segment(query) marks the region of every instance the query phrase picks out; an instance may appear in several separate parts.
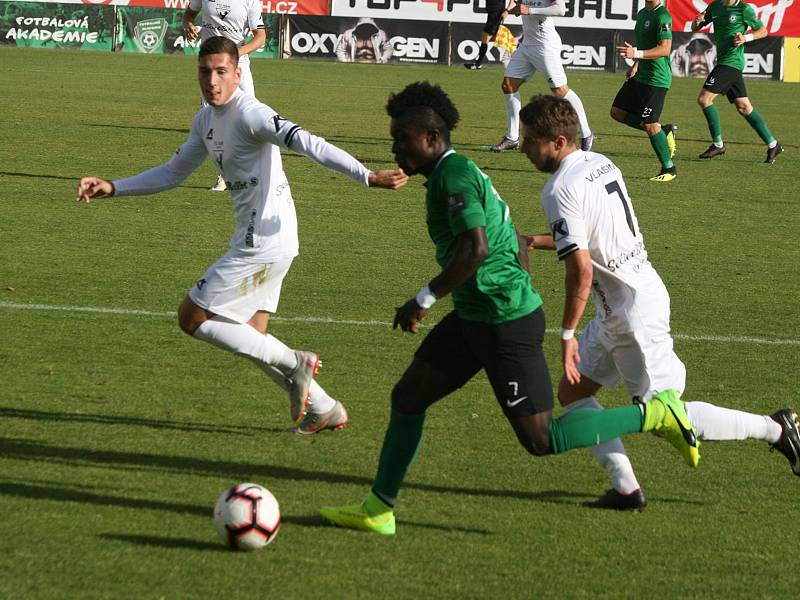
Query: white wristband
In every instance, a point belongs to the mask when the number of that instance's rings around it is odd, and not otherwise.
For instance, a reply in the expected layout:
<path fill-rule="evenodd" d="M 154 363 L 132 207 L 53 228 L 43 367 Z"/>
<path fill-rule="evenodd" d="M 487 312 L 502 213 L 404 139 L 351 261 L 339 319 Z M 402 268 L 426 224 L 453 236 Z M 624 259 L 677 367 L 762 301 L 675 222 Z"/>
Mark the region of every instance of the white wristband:
<path fill-rule="evenodd" d="M 750 33 L 744 35 L 745 42 L 750 42 L 754 40 L 754 34 Z"/>
<path fill-rule="evenodd" d="M 419 306 L 424 309 L 428 309 L 438 300 L 427 285 L 421 289 L 416 296 L 416 301 Z"/>
<path fill-rule="evenodd" d="M 635 49 L 634 52 L 634 59 L 643 59 L 644 57 L 644 52 L 643 50 Z"/>
<path fill-rule="evenodd" d="M 563 328 L 562 327 L 560 336 L 563 341 L 569 340 L 574 338 L 575 329 L 569 329 Z"/>

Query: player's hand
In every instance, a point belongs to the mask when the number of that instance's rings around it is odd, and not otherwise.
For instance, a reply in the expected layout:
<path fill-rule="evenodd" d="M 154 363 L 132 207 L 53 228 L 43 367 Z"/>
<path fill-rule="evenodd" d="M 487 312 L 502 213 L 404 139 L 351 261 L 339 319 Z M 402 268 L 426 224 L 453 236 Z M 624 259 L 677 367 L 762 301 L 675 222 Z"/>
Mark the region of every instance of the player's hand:
<path fill-rule="evenodd" d="M 402 306 L 396 308 L 396 312 L 393 324 L 393 330 L 400 326 L 401 330 L 415 334 L 419 332 L 418 323 L 427 316 L 428 310 L 420 307 L 417 303 L 414 297 Z"/>
<path fill-rule="evenodd" d="M 528 6 L 523 4 L 517 4 L 511 9 L 511 14 L 516 15 L 514 16 L 526 15 L 530 14 Z"/>
<path fill-rule="evenodd" d="M 184 22 L 184 34 L 188 42 L 194 41 L 197 37 L 199 33 L 199 28 L 193 23 L 188 22 Z"/>
<path fill-rule="evenodd" d="M 379 187 L 387 189 L 398 189 L 406 185 L 409 176 L 401 169 L 393 169 L 391 170 L 383 170 L 369 173 L 368 183 L 369 187 Z"/>
<path fill-rule="evenodd" d="M 578 340 L 574 337 L 568 340 L 562 340 L 562 359 L 565 377 L 570 384 L 577 385 L 580 381 L 581 375 L 576 366 L 580 362 L 580 358 L 578 348 Z"/>
<path fill-rule="evenodd" d="M 114 187 L 111 182 L 97 177 L 83 177 L 80 181 L 77 187 L 77 194 L 76 201 L 88 203 L 94 198 L 111 197 L 114 193 Z"/>
<path fill-rule="evenodd" d="M 705 12 L 698 14 L 694 17 L 692 27 L 693 31 L 696 31 L 702 28 L 702 24 L 705 19 Z"/>
<path fill-rule="evenodd" d="M 738 32 L 734 35 L 733 40 L 733 45 L 737 47 L 745 44 L 746 42 L 745 36 L 740 32 Z"/>
<path fill-rule="evenodd" d="M 623 58 L 629 59 L 633 59 L 636 48 L 626 41 L 623 46 L 617 46 L 616 49 L 619 53 L 619 55 Z"/>
<path fill-rule="evenodd" d="M 533 235 L 524 235 L 523 237 L 525 238 L 526 242 L 527 251 L 530 252 L 534 250 L 535 248 L 534 244 L 534 240 L 535 236 Z"/>
<path fill-rule="evenodd" d="M 629 69 L 626 73 L 626 79 L 630 79 L 634 77 L 635 76 L 638 69 L 638 62 L 633 64 L 635 65 Z"/>

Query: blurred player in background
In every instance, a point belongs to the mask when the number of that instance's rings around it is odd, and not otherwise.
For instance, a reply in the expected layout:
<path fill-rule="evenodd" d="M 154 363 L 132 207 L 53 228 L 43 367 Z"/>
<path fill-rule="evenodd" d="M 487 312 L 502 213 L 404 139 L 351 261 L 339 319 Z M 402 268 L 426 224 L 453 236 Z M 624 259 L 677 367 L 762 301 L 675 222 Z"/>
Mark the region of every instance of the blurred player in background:
<path fill-rule="evenodd" d="M 493 42 L 503 21 L 508 14 L 505 5 L 505 0 L 486 0 L 486 11 L 487 17 L 481 37 L 478 56 L 475 61 L 463 63 L 465 67 L 472 70 L 481 69 L 489 47 L 489 43 Z"/>
<path fill-rule="evenodd" d="M 557 420 L 552 417 L 553 398 L 550 376 L 542 349 L 545 326 L 541 297 L 532 287 L 527 268 L 527 249 L 520 244 L 509 210 L 488 178 L 473 162 L 456 153 L 450 144 L 450 132 L 459 122 L 459 112 L 441 88 L 419 81 L 390 96 L 386 109 L 391 118 L 392 149 L 399 166 L 410 175 L 419 173 L 426 177 L 426 220 L 441 271 L 417 295 L 395 310 L 394 326 L 415 334 L 434 302 L 452 293 L 454 309 L 434 326 L 417 350 L 410 365 L 392 391 L 391 412 L 374 483 L 363 504 L 321 508 L 322 517 L 338 525 L 390 535 L 395 533 L 394 506 L 405 476 L 420 447 L 427 408 L 465 385 L 479 372 L 485 369 L 496 399 L 522 446 L 532 455 L 543 456 L 597 444 L 623 434 L 656 430 L 685 455 L 697 451 L 690 446 L 694 438 L 680 399 L 656 398 L 648 406 L 630 406 L 607 411 L 579 409 Z"/>
<path fill-rule="evenodd" d="M 783 148 L 770 131 L 763 117 L 753 107 L 748 97 L 742 73 L 745 64 L 744 44 L 768 36 L 767 29 L 757 17 L 752 6 L 739 0 L 714 0 L 703 12 L 698 14 L 692 23 L 692 31 L 697 31 L 713 22 L 715 43 L 717 48 L 717 64 L 708 76 L 698 97 L 698 102 L 704 113 L 713 142 L 699 157 L 704 160 L 724 155 L 726 151 L 723 140 L 719 114 L 713 103 L 717 95 L 724 93 L 767 146 L 765 163 L 774 163 Z M 752 28 L 752 33 L 744 33 Z"/>
<path fill-rule="evenodd" d="M 666 95 L 672 84 L 672 74 L 669 56 L 672 48 L 672 18 L 660 0 L 646 0 L 645 6 L 637 15 L 635 30 L 635 47 L 625 41 L 625 45 L 616 47 L 622 57 L 634 61 L 633 65 L 626 75 L 627 80 L 614 99 L 610 113 L 612 118 L 633 128 L 645 131 L 661 165 L 661 170 L 651 181 L 667 182 L 676 178 L 677 172 L 672 160 L 675 153 L 675 132 L 677 128 L 674 124 L 661 125 L 659 121 Z"/>
<path fill-rule="evenodd" d="M 587 151 L 591 149 L 593 137 L 582 102 L 577 94 L 569 88 L 565 71 L 561 59 L 562 42 L 550 17 L 562 16 L 566 13 L 565 0 L 520 0 L 516 3 L 512 0 L 508 13 L 522 16 L 523 28 L 522 39 L 507 66 L 501 88 L 505 95 L 507 112 L 507 132 L 498 144 L 489 148 L 495 152 L 503 152 L 516 149 L 519 145 L 519 113 L 521 102 L 518 91 L 521 85 L 538 71 L 542 74 L 552 92 L 566 99 L 572 104 L 580 118 L 582 140 L 581 148 Z"/>
<path fill-rule="evenodd" d="M 250 68 L 250 59 L 249 54 L 263 47 L 266 41 L 266 31 L 263 21 L 261 0 L 190 0 L 183 16 L 184 37 L 190 42 L 195 40 L 199 36 L 203 40 L 216 36 L 228 38 L 239 47 L 239 66 L 241 73 L 239 86 L 244 92 L 254 96 L 254 83 Z M 216 183 L 209 189 L 213 191 L 225 191 L 226 187 L 225 179 L 220 173 Z M 203 14 L 203 23 L 199 29 L 193 22 L 201 10 Z M 246 39 L 251 32 L 253 38 L 247 43 Z M 201 96 L 201 103 L 205 102 Z"/>
<path fill-rule="evenodd" d="M 524 133 L 522 151 L 537 169 L 552 175 L 541 193 L 541 202 L 552 233 L 528 236 L 528 247 L 555 251 L 565 265 L 565 295 L 561 334 L 563 371 L 557 395 L 567 414 L 578 408 L 603 409 L 594 396 L 603 387 L 612 388 L 622 381 L 636 404 L 664 394 L 679 399 L 685 388 L 686 368 L 674 351 L 670 328 L 670 297 L 662 281 L 649 260 L 643 237 L 619 168 L 602 154 L 581 152 L 574 144 L 579 122 L 570 104 L 554 96 L 537 96 L 520 112 Z M 797 414 L 790 408 L 777 411 L 771 417 L 723 408 L 704 402 L 685 402 L 686 413 L 700 440 L 763 440 L 786 456 L 795 475 L 800 475 L 800 437 Z M 647 504 L 621 441 L 616 439 L 589 448 L 599 463 L 607 469 L 613 487 L 602 497 L 585 505 L 599 509 L 642 510 Z M 591 294 L 597 315 L 590 321 L 579 340 L 574 335 Z"/>
<path fill-rule="evenodd" d="M 229 251 L 212 265 L 185 298 L 178 311 L 179 325 L 185 333 L 253 361 L 272 379 L 289 392 L 291 417 L 297 424 L 293 431 L 300 434 L 344 427 L 348 421 L 347 411 L 313 380 L 320 361 L 314 352 L 292 350 L 266 331 L 270 316 L 277 309 L 282 283 L 298 250 L 297 222 L 294 202 L 282 165 L 280 148 L 291 150 L 367 186 L 394 189 L 403 186 L 408 178 L 400 169 L 372 172 L 350 155 L 288 120 L 240 89 L 237 44 L 224 37 L 211 37 L 203 41 L 199 55 L 199 84 L 207 104 L 195 115 L 188 139 L 167 163 L 132 177 L 113 181 L 85 176 L 78 185 L 78 201 L 115 196 L 151 194 L 176 187 L 210 155 L 228 180 L 236 224 Z"/>

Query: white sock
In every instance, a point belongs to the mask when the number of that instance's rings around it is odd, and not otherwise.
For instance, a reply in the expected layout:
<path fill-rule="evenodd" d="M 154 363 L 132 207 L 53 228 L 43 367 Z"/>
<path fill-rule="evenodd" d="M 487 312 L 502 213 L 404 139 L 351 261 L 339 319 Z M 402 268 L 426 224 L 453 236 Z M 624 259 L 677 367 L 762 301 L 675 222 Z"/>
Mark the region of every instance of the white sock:
<path fill-rule="evenodd" d="M 769 149 L 771 149 L 775 147 L 777 145 L 778 141 L 776 139 L 771 142 L 767 144 Z"/>
<path fill-rule="evenodd" d="M 582 102 L 578 95 L 571 89 L 570 89 L 564 97 L 572 105 L 576 112 L 578 117 L 581 131 L 581 136 L 584 138 L 593 135 L 589 125 L 587 116 Z"/>
<path fill-rule="evenodd" d="M 718 148 L 722 148 L 724 145 L 723 141 L 721 139 L 719 142 L 715 141 L 714 140 L 713 145 Z"/>
<path fill-rule="evenodd" d="M 620 438 L 616 438 L 607 442 L 587 448 L 599 463 L 605 468 L 610 476 L 612 487 L 621 494 L 629 494 L 640 488 L 632 467 Z M 565 413 L 578 408 L 589 408 L 603 410 L 603 407 L 591 396 L 579 400 L 564 407 Z"/>
<path fill-rule="evenodd" d="M 782 432 L 780 425 L 769 417 L 716 406 L 705 402 L 686 402 L 685 407 L 689 419 L 696 429 L 698 437 L 702 440 L 736 440 L 755 439 L 775 443 L 780 439 Z"/>
<path fill-rule="evenodd" d="M 244 356 L 254 361 L 263 369 L 267 366 L 274 366 L 286 374 L 297 366 L 297 359 L 293 351 L 276 338 L 270 335 L 264 335 L 248 324 L 236 322 L 216 316 L 203 322 L 194 332 L 194 337 L 207 342 L 236 354 Z"/>
<path fill-rule="evenodd" d="M 507 113 L 507 130 L 506 137 L 511 140 L 515 141 L 519 139 L 519 112 L 521 108 L 521 101 L 519 92 L 516 92 L 512 94 L 505 94 Z"/>

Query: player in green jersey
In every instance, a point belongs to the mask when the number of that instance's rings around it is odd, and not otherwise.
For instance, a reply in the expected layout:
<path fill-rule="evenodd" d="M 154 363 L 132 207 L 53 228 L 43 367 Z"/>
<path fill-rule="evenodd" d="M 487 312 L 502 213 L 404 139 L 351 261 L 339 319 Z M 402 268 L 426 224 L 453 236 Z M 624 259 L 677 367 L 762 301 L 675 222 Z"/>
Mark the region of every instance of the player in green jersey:
<path fill-rule="evenodd" d="M 635 30 L 635 47 L 628 43 L 617 47 L 621 57 L 635 61 L 626 74 L 626 81 L 613 101 L 610 113 L 612 118 L 633 128 L 645 131 L 661 164 L 661 170 L 651 181 L 667 182 L 675 179 L 677 172 L 672 160 L 675 152 L 675 133 L 677 126 L 673 124 L 661 125 L 659 121 L 667 92 L 671 88 L 672 76 L 669 56 L 672 48 L 672 18 L 660 0 L 646 0 L 645 6 L 637 15 Z"/>
<path fill-rule="evenodd" d="M 725 93 L 728 99 L 767 145 L 766 163 L 774 163 L 783 148 L 770 131 L 760 113 L 754 109 L 748 97 L 742 73 L 745 64 L 744 53 L 744 43 L 768 36 L 766 28 L 757 17 L 753 8 L 740 0 L 715 0 L 696 16 L 692 24 L 692 30 L 696 32 L 709 24 L 714 23 L 714 36 L 717 49 L 717 64 L 708 76 L 697 99 L 706 118 L 713 143 L 699 156 L 702 160 L 724 155 L 726 151 L 723 141 L 719 114 L 713 103 L 717 95 Z M 752 28 L 752 33 L 745 33 Z"/>
<path fill-rule="evenodd" d="M 395 310 L 394 327 L 414 334 L 433 303 L 451 293 L 454 307 L 425 337 L 412 362 L 392 391 L 391 414 L 380 456 L 376 478 L 365 501 L 355 505 L 321 508 L 321 515 L 334 524 L 391 535 L 395 533 L 394 505 L 404 478 L 419 448 L 427 408 L 467 383 L 481 370 L 485 370 L 496 398 L 522 446 L 538 457 L 602 443 L 618 435 L 651 430 L 671 442 L 693 467 L 699 459 L 695 436 L 681 402 L 672 396 L 660 397 L 657 402 L 608 410 L 578 409 L 559 419 L 552 419 L 553 396 L 550 376 L 542 349 L 545 326 L 540 297 L 530 283 L 524 237 L 522 249 L 508 208 L 488 178 L 473 162 L 455 152 L 450 144 L 450 132 L 459 121 L 459 112 L 441 88 L 420 81 L 389 97 L 387 111 L 391 117 L 394 158 L 405 173 L 426 176 L 426 220 L 441 271 L 417 295 Z"/>

